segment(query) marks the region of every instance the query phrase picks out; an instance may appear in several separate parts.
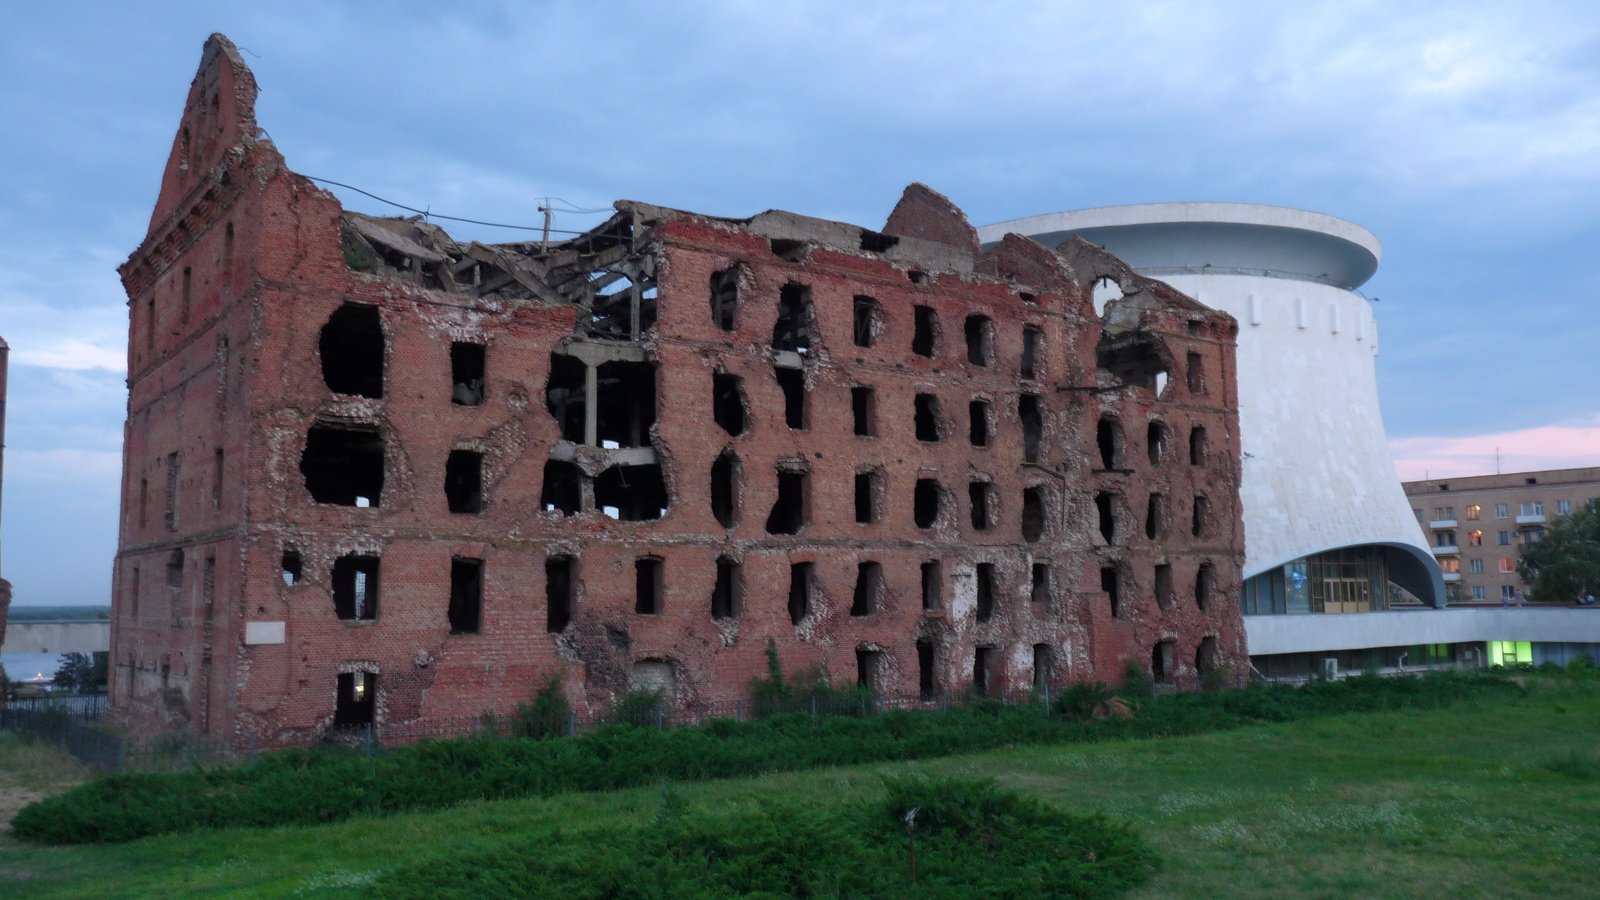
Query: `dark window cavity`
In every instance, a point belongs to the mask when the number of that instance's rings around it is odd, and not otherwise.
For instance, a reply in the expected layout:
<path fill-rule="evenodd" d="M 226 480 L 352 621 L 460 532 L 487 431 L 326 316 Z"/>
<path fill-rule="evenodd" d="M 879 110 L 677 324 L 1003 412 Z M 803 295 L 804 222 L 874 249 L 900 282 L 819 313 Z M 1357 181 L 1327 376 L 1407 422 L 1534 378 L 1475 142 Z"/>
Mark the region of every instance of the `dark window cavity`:
<path fill-rule="evenodd" d="M 977 531 L 984 531 L 989 529 L 992 523 L 991 510 L 991 502 L 994 489 L 992 483 L 987 481 L 971 481 L 969 486 L 970 521 L 973 529 Z"/>
<path fill-rule="evenodd" d="M 329 319 L 320 331 L 319 348 L 323 377 L 328 388 L 336 393 L 379 399 L 383 397 L 385 347 L 378 308 L 367 304 L 344 303 Z"/>
<path fill-rule="evenodd" d="M 914 420 L 916 437 L 919 441 L 934 442 L 941 440 L 940 414 L 939 402 L 935 394 L 917 393 L 914 400 Z"/>
<path fill-rule="evenodd" d="M 606 469 L 594 481 L 595 504 L 606 516 L 623 521 L 650 521 L 659 519 L 667 513 L 668 496 L 660 465 L 619 466 Z"/>
<path fill-rule="evenodd" d="M 989 410 L 989 402 L 974 399 L 969 404 L 969 443 L 975 447 L 988 447 L 990 439 Z"/>
<path fill-rule="evenodd" d="M 485 386 L 486 368 L 486 348 L 484 344 L 467 342 L 453 342 L 450 353 L 452 376 L 452 404 L 468 406 L 477 406 L 483 404 L 486 394 Z"/>
<path fill-rule="evenodd" d="M 1044 533 L 1047 521 L 1047 507 L 1044 487 L 1035 486 L 1025 488 L 1023 494 L 1021 532 L 1026 543 L 1034 543 L 1040 540 Z"/>
<path fill-rule="evenodd" d="M 562 439 L 576 443 L 584 443 L 587 417 L 587 387 L 588 367 L 578 358 L 560 354 L 551 354 L 546 393 L 547 408 L 558 424 Z"/>
<path fill-rule="evenodd" d="M 583 478 L 582 471 L 576 463 L 565 461 L 549 460 L 544 463 L 542 486 L 539 504 L 545 512 L 559 512 L 565 515 L 574 515 L 581 511 L 582 482 Z"/>
<path fill-rule="evenodd" d="M 650 447 L 650 431 L 656 420 L 656 368 L 653 363 L 614 361 L 599 365 L 596 370 L 596 437 L 601 448 Z"/>
<path fill-rule="evenodd" d="M 217 447 L 214 451 L 211 492 L 211 498 L 213 510 L 221 510 L 225 454 L 223 448 Z"/>
<path fill-rule="evenodd" d="M 166 493 L 165 524 L 167 531 L 175 531 L 178 525 L 180 508 L 180 455 L 175 452 L 167 455 L 166 476 Z"/>
<path fill-rule="evenodd" d="M 378 675 L 370 672 L 339 673 L 336 684 L 336 703 L 334 719 L 334 726 L 351 726 L 370 725 L 375 722 L 377 683 Z"/>
<path fill-rule="evenodd" d="M 1151 674 L 1154 680 L 1159 683 L 1170 682 L 1175 672 L 1174 653 L 1175 641 L 1159 641 L 1152 650 L 1151 665 Z"/>
<path fill-rule="evenodd" d="M 784 416 L 787 427 L 793 430 L 805 430 L 808 426 L 807 392 L 803 370 L 794 368 L 774 367 L 774 376 L 784 396 Z"/>
<path fill-rule="evenodd" d="M 857 524 L 870 524 L 878 520 L 881 488 L 880 481 L 881 477 L 878 470 L 857 471 L 855 477 L 854 496 L 855 520 Z"/>
<path fill-rule="evenodd" d="M 1195 426 L 1190 430 L 1189 446 L 1190 464 L 1194 466 L 1205 466 L 1208 451 L 1206 430 L 1204 426 Z"/>
<path fill-rule="evenodd" d="M 309 430 L 300 465 L 307 489 L 315 502 L 348 506 L 379 507 L 384 480 L 385 449 L 383 439 L 376 428 L 360 426 L 338 427 L 327 425 L 315 425 Z"/>
<path fill-rule="evenodd" d="M 1153 466 L 1161 463 L 1166 453 L 1167 433 L 1166 425 L 1159 421 L 1150 421 L 1147 428 L 1147 452 L 1149 461 Z"/>
<path fill-rule="evenodd" d="M 1115 495 L 1104 492 L 1095 494 L 1095 501 L 1100 535 L 1105 543 L 1113 546 L 1116 542 Z"/>
<path fill-rule="evenodd" d="M 795 263 L 803 262 L 808 248 L 806 241 L 801 240 L 772 238 L 769 242 L 770 251 L 775 256 L 788 262 Z"/>
<path fill-rule="evenodd" d="M 933 357 L 937 342 L 937 322 L 934 310 L 930 307 L 916 304 L 913 308 L 914 318 L 914 329 L 912 345 L 912 351 L 917 355 L 925 357 Z"/>
<path fill-rule="evenodd" d="M 853 299 L 853 341 L 857 347 L 870 347 L 874 346 L 881 316 L 881 306 L 873 297 L 857 294 Z"/>
<path fill-rule="evenodd" d="M 1214 588 L 1215 572 L 1214 566 L 1209 562 L 1204 562 L 1198 567 L 1195 579 L 1194 595 L 1197 606 L 1201 611 L 1209 611 L 1212 593 Z"/>
<path fill-rule="evenodd" d="M 875 389 L 869 386 L 854 386 L 851 391 L 853 424 L 853 433 L 857 436 L 876 436 L 876 408 Z"/>
<path fill-rule="evenodd" d="M 1206 536 L 1209 516 L 1209 503 L 1208 498 L 1202 495 L 1195 495 L 1193 502 L 1193 509 L 1191 533 L 1196 537 Z"/>
<path fill-rule="evenodd" d="M 1219 656 L 1217 646 L 1217 639 L 1213 636 L 1207 636 L 1202 639 L 1197 647 L 1195 657 L 1195 668 L 1198 674 L 1203 675 L 1216 669 L 1219 663 Z"/>
<path fill-rule="evenodd" d="M 863 561 L 858 563 L 858 569 L 850 612 L 851 616 L 866 616 L 878 611 L 881 607 L 881 600 L 884 590 L 884 579 L 881 563 L 874 561 Z"/>
<path fill-rule="evenodd" d="M 715 460 L 711 469 L 711 484 L 710 499 L 712 511 L 717 522 L 725 528 L 732 528 L 736 525 L 738 506 L 737 487 L 740 471 L 738 456 L 730 449 L 725 449 Z"/>
<path fill-rule="evenodd" d="M 332 594 L 336 615 L 343 620 L 375 620 L 378 612 L 380 561 L 378 557 L 351 555 L 335 559 L 332 572 Z M 298 553 L 294 564 L 299 565 Z"/>
<path fill-rule="evenodd" d="M 941 608 L 942 596 L 942 568 L 939 561 L 925 561 L 920 565 L 922 606 L 924 611 L 936 611 Z"/>
<path fill-rule="evenodd" d="M 1049 565 L 1044 563 L 1033 563 L 1031 570 L 1030 603 L 1048 606 L 1051 589 L 1051 571 Z"/>
<path fill-rule="evenodd" d="M 1121 578 L 1119 570 L 1113 566 L 1105 566 L 1100 569 L 1101 581 L 1101 591 L 1108 596 L 1110 614 L 1115 618 L 1120 618 L 1122 614 L 1121 601 Z"/>
<path fill-rule="evenodd" d="M 884 661 L 882 652 L 863 647 L 856 650 L 858 673 L 857 686 L 873 695 L 879 694 L 880 689 L 880 675 Z"/>
<path fill-rule="evenodd" d="M 664 561 L 658 557 L 645 557 L 635 560 L 635 613 L 642 615 L 660 615 L 663 609 L 663 581 Z"/>
<path fill-rule="evenodd" d="M 451 587 L 448 617 L 451 634 L 476 634 L 480 631 L 483 587 L 482 576 L 483 560 L 457 557 L 451 560 Z"/>
<path fill-rule="evenodd" d="M 1191 351 L 1187 353 L 1186 366 L 1186 377 L 1188 390 L 1193 394 L 1204 394 L 1206 390 L 1206 385 L 1203 364 L 1203 359 L 1200 353 Z"/>
<path fill-rule="evenodd" d="M 1033 645 L 1033 686 L 1036 691 L 1045 691 L 1053 681 L 1053 656 L 1049 644 L 1039 643 Z"/>
<path fill-rule="evenodd" d="M 448 456 L 446 465 L 445 490 L 449 511 L 454 513 L 477 514 L 483 510 L 482 473 L 482 453 L 465 450 L 453 450 Z"/>
<path fill-rule="evenodd" d="M 713 407 L 714 419 L 718 426 L 731 436 L 739 436 L 745 433 L 747 426 L 747 419 L 743 388 L 743 381 L 741 377 L 717 371 L 713 376 Z"/>
<path fill-rule="evenodd" d="M 303 561 L 300 553 L 296 550 L 286 549 L 282 554 L 280 564 L 281 576 L 286 586 L 294 586 L 302 582 L 304 575 Z"/>
<path fill-rule="evenodd" d="M 971 315 L 964 320 L 964 332 L 968 364 L 989 367 L 993 361 L 993 324 L 987 316 Z"/>
<path fill-rule="evenodd" d="M 1154 567 L 1154 591 L 1158 605 L 1162 611 L 1170 611 L 1173 603 L 1173 584 L 1172 567 L 1168 564 L 1159 564 Z"/>
<path fill-rule="evenodd" d="M 1166 499 L 1161 493 L 1151 493 L 1148 498 L 1145 527 L 1147 539 L 1158 540 L 1165 537 L 1167 512 Z"/>
<path fill-rule="evenodd" d="M 1024 452 L 1024 461 L 1031 463 L 1038 462 L 1043 434 L 1043 416 L 1040 398 L 1033 394 L 1022 394 L 1019 399 L 1019 417 L 1023 430 Z"/>
<path fill-rule="evenodd" d="M 714 272 L 710 279 L 710 301 L 712 320 L 721 331 L 735 331 L 739 294 L 739 270 L 737 266 Z"/>
<path fill-rule="evenodd" d="M 811 291 L 809 287 L 791 282 L 784 285 L 780 290 L 777 321 L 774 326 L 771 346 L 778 351 L 789 351 L 804 354 L 809 352 L 813 338 L 812 323 Z"/>
<path fill-rule="evenodd" d="M 547 615 L 547 632 L 558 633 L 565 630 L 572 618 L 575 595 L 575 559 L 569 556 L 548 557 L 545 564 Z"/>
<path fill-rule="evenodd" d="M 929 478 L 918 478 L 915 484 L 914 493 L 914 522 L 918 528 L 927 529 L 932 528 L 938 520 L 941 501 L 941 492 L 937 480 Z"/>
<path fill-rule="evenodd" d="M 995 649 L 991 647 L 976 647 L 974 653 L 974 662 L 972 680 L 972 691 L 975 697 L 985 698 L 991 696 L 994 688 L 993 673 Z"/>
<path fill-rule="evenodd" d="M 975 568 L 976 621 L 980 623 L 989 621 L 993 614 L 996 592 L 996 566 L 992 563 L 978 563 Z"/>
<path fill-rule="evenodd" d="M 1042 331 L 1037 327 L 1029 325 L 1023 327 L 1022 336 L 1022 344 L 1020 362 L 1020 376 L 1024 379 L 1034 379 L 1038 377 L 1038 362 L 1042 340 Z"/>
<path fill-rule="evenodd" d="M 810 612 L 812 593 L 814 586 L 814 563 L 792 563 L 788 604 L 788 610 L 792 625 L 798 626 Z"/>
<path fill-rule="evenodd" d="M 798 534 L 808 521 L 808 474 L 802 471 L 777 470 L 777 496 L 765 525 L 765 529 L 769 534 L 790 535 Z"/>
<path fill-rule="evenodd" d="M 924 703 L 934 699 L 936 688 L 935 668 L 936 658 L 934 643 L 926 637 L 916 640 L 916 647 L 918 662 L 918 673 L 919 697 Z"/>
<path fill-rule="evenodd" d="M 717 560 L 717 574 L 711 601 L 712 619 L 719 620 L 737 618 L 740 613 L 743 588 L 741 565 L 727 556 L 719 556 Z"/>
<path fill-rule="evenodd" d="M 1116 419 L 1109 417 L 1102 417 L 1098 420 L 1096 436 L 1102 470 L 1116 470 L 1123 468 L 1123 439 L 1121 425 Z"/>

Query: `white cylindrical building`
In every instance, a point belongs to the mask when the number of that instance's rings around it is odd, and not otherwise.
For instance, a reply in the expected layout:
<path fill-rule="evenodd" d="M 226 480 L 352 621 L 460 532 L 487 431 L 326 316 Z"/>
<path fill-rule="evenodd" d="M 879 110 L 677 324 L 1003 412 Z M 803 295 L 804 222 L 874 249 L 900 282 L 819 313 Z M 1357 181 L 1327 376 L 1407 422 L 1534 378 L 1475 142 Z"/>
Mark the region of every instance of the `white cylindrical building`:
<path fill-rule="evenodd" d="M 1402 604 L 1444 605 L 1443 580 L 1398 480 L 1386 443 L 1375 379 L 1378 336 L 1371 302 L 1357 290 L 1377 269 L 1382 247 L 1371 232 L 1348 221 L 1311 211 L 1251 204 L 1195 202 L 1119 206 L 1047 214 L 993 224 L 978 229 L 986 244 L 1014 231 L 1053 248 L 1076 236 L 1106 248 L 1141 274 L 1159 279 L 1238 320 L 1238 396 L 1243 458 L 1241 490 L 1246 539 L 1244 611 L 1248 614 L 1378 611 Z"/>

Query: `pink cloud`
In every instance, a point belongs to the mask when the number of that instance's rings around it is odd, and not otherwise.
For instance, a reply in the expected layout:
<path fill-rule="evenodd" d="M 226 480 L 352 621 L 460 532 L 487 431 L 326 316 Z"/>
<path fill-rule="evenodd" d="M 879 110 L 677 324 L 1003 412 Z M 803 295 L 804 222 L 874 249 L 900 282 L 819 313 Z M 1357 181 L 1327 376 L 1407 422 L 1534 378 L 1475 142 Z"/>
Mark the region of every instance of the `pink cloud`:
<path fill-rule="evenodd" d="M 1390 440 L 1390 447 L 1400 478 L 1405 481 L 1433 478 L 1492 474 L 1496 473 L 1496 452 L 1499 456 L 1498 470 L 1505 473 L 1551 469 L 1600 466 L 1600 416 L 1590 424 L 1545 426 L 1481 435 L 1458 437 L 1415 437 Z"/>

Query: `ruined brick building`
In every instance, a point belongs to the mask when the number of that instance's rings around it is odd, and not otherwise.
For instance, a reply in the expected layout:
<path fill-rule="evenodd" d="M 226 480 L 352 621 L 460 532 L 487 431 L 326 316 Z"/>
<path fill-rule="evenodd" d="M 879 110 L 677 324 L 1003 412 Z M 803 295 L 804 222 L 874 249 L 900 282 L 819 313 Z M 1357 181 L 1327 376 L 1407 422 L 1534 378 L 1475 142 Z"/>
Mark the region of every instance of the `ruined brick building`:
<path fill-rule="evenodd" d="M 814 667 L 908 703 L 967 690 L 992 695 L 1081 679 L 1119 680 L 1132 659 L 1165 681 L 1192 684 L 1207 668 L 1243 664 L 1233 322 L 1081 241 L 1055 251 L 1013 234 L 985 252 L 962 213 L 937 193 L 913 184 L 879 231 L 775 211 L 736 221 L 621 201 L 609 221 L 565 243 L 461 244 L 427 221 L 361 216 L 289 168 L 255 123 L 253 76 L 226 38 L 212 36 L 191 89 L 146 239 L 121 270 L 130 301 L 129 390 L 121 528 L 114 589 L 113 702 L 139 729 L 182 728 L 261 745 L 309 741 L 333 723 L 372 722 L 383 732 L 512 708 L 554 673 L 580 711 L 603 710 L 632 685 L 659 687 L 687 717 L 744 694 L 773 638 L 788 672 Z M 1090 291 L 1114 282 L 1122 294 L 1096 316 Z"/>

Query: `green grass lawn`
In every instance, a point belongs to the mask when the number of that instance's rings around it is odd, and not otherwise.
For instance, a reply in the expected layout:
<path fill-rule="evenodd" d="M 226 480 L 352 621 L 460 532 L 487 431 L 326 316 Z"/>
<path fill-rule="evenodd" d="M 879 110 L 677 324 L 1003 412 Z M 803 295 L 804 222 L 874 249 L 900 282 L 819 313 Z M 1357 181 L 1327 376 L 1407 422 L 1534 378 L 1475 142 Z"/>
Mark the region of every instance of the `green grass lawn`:
<path fill-rule="evenodd" d="M 1600 886 L 1600 682 L 1530 677 L 1527 697 L 1466 702 L 1440 711 L 1339 716 L 1183 738 L 1021 748 L 911 763 L 877 765 L 678 785 L 673 788 L 693 809 L 717 811 L 752 808 L 764 800 L 804 800 L 824 804 L 878 797 L 883 773 L 986 775 L 1074 812 L 1100 811 L 1133 824 L 1161 855 L 1161 867 L 1139 894 L 1155 897 L 1593 897 Z M 225 830 L 158 837 L 117 846 L 38 847 L 0 836 L 0 896 L 152 896 L 195 893 L 307 896 L 369 893 L 376 885 L 403 895 L 404 884 L 381 880 L 388 873 L 434 860 L 443 867 L 462 854 L 492 858 L 533 832 L 559 827 L 566 833 L 592 833 L 597 842 L 618 828 L 648 825 L 663 808 L 659 789 L 462 805 L 454 809 L 302 828 Z M 46 790 L 81 776 L 43 770 L 37 756 L 0 742 L 0 785 L 18 779 Z"/>

